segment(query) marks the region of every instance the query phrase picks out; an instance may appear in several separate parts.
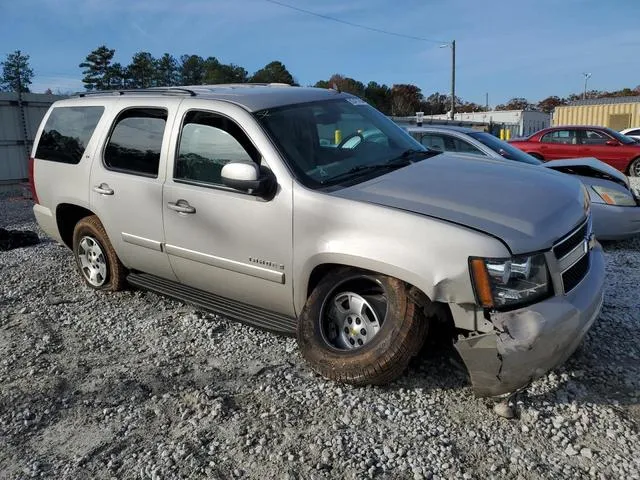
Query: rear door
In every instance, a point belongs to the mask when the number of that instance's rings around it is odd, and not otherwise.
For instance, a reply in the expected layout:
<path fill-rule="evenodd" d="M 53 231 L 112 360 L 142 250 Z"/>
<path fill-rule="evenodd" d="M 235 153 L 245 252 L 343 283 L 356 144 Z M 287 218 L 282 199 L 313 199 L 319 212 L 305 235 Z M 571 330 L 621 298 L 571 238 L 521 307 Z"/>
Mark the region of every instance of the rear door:
<path fill-rule="evenodd" d="M 164 236 L 162 213 L 162 186 L 165 176 L 170 131 L 180 99 L 173 98 L 159 99 L 140 99 L 122 99 L 118 106 L 118 111 L 110 127 L 104 132 L 100 150 L 92 166 L 90 186 L 90 199 L 91 207 L 101 220 L 114 247 L 125 266 L 170 279 L 175 279 L 168 257 L 163 248 Z"/>
<path fill-rule="evenodd" d="M 540 152 L 546 160 L 562 159 L 567 158 L 573 158 L 581 156 L 581 145 L 579 144 L 577 131 L 573 129 L 564 129 L 560 130 L 556 130 L 546 133 L 540 140 Z"/>

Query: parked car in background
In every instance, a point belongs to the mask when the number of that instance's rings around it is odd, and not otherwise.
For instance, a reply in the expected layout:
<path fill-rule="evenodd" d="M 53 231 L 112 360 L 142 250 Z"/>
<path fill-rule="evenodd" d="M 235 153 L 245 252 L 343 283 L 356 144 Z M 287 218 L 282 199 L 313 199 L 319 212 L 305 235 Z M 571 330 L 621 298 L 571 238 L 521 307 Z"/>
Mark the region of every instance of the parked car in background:
<path fill-rule="evenodd" d="M 525 152 L 543 161 L 584 157 L 594 157 L 631 176 L 640 176 L 640 143 L 610 128 L 594 126 L 559 126 L 543 129 L 524 139 L 514 139 L 509 142 Z"/>
<path fill-rule="evenodd" d="M 620 134 L 621 134 L 634 139 L 640 141 L 640 127 L 634 127 L 632 128 L 628 128 L 621 131 L 620 130 Z"/>
<path fill-rule="evenodd" d="M 587 186 L 592 204 L 593 227 L 596 237 L 600 240 L 617 240 L 630 237 L 640 233 L 640 194 L 632 189 L 628 178 L 616 169 L 594 158 L 581 158 L 543 162 L 488 133 L 467 128 L 445 126 L 407 127 L 410 134 L 426 147 L 440 151 L 462 154 L 471 159 L 490 158 L 517 162 L 534 165 L 539 165 L 576 176 Z"/>

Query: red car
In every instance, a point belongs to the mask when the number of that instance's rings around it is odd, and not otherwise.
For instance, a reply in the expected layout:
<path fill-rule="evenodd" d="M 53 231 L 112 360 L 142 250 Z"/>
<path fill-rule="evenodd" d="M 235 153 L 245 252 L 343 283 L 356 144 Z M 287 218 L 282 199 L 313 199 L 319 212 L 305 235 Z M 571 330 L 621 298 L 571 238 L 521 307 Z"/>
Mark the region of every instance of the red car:
<path fill-rule="evenodd" d="M 640 176 L 640 143 L 609 128 L 592 126 L 560 126 L 543 129 L 526 138 L 510 140 L 510 143 L 527 153 L 543 161 L 585 157 L 594 157 L 631 176 Z"/>

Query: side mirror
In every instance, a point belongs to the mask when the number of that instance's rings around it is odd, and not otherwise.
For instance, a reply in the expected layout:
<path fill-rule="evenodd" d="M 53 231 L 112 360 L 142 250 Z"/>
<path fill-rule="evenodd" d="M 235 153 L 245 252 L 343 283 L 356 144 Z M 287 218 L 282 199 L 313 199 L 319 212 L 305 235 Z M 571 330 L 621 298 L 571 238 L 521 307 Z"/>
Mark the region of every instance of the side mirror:
<path fill-rule="evenodd" d="M 221 171 L 221 175 L 222 183 L 226 186 L 244 192 L 261 196 L 271 196 L 275 191 L 277 184 L 274 175 L 266 169 L 261 170 L 259 166 L 253 162 L 233 161 L 224 165 Z"/>
<path fill-rule="evenodd" d="M 611 146 L 618 146 L 619 144 L 619 142 L 615 140 L 607 140 L 606 143 L 606 145 Z"/>

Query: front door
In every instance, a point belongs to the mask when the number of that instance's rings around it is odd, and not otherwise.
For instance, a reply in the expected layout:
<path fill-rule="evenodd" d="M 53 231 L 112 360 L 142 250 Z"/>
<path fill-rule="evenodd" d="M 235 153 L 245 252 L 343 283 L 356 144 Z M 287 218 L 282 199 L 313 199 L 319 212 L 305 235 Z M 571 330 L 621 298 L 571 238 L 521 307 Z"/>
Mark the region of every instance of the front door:
<path fill-rule="evenodd" d="M 180 124 L 176 134 L 173 160 L 169 165 L 163 196 L 163 210 L 167 251 L 172 267 L 180 282 L 225 297 L 284 314 L 293 316 L 292 263 L 292 199 L 291 182 L 278 178 L 279 184 L 278 191 L 273 199 L 265 200 L 257 196 L 240 192 L 223 186 L 221 179 L 222 166 L 232 160 L 252 161 L 267 166 L 276 154 L 259 130 L 254 119 L 247 113 L 229 104 L 219 104 L 215 110 L 188 107 L 200 104 L 185 101 L 178 115 Z"/>
<path fill-rule="evenodd" d="M 615 139 L 600 131 L 592 130 L 581 130 L 580 142 L 583 148 L 580 156 L 590 157 L 594 157 L 622 171 L 624 171 L 628 162 L 620 152 L 621 144 Z M 608 141 L 613 143 L 607 145 Z"/>
<path fill-rule="evenodd" d="M 175 116 L 179 99 L 154 100 L 152 104 L 144 99 L 139 99 L 134 106 L 121 104 L 119 112 L 100 144 L 104 146 L 92 164 L 90 191 L 90 206 L 100 219 L 121 261 L 128 267 L 175 280 L 168 258 L 162 247 L 164 240 L 162 212 L 162 186 L 165 176 L 170 126 Z"/>

